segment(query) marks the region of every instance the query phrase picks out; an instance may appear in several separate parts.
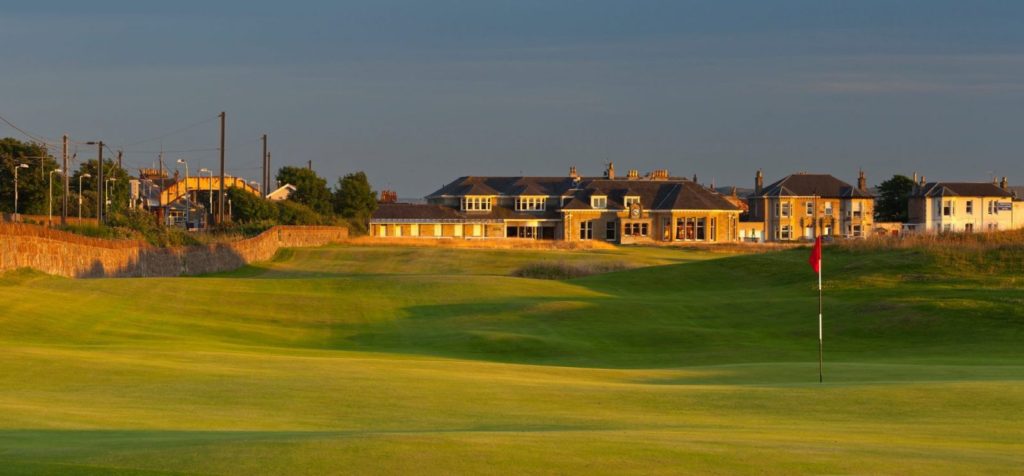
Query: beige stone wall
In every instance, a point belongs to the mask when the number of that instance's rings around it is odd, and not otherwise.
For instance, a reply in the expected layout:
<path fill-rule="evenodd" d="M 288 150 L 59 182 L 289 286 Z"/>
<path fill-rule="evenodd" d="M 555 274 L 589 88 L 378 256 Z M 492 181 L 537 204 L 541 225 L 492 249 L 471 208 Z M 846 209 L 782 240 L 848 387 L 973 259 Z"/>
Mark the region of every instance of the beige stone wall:
<path fill-rule="evenodd" d="M 318 246 L 345 240 L 348 236 L 347 229 L 339 227 L 302 227 L 277 226 L 253 238 L 226 243 L 192 247 L 158 248 L 142 242 L 91 238 L 32 225 L 18 224 L 2 224 L 0 228 L 0 272 L 21 268 L 32 268 L 50 274 L 75 278 L 98 277 L 164 277 L 201 274 L 231 270 L 249 263 L 269 260 L 280 248 Z"/>

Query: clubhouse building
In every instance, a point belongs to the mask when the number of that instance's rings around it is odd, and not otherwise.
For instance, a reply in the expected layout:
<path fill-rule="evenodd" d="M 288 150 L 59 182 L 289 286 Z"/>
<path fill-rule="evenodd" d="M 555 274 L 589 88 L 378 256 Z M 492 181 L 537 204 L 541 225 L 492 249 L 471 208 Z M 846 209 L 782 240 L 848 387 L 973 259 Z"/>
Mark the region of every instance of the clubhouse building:
<path fill-rule="evenodd" d="M 461 177 L 426 197 L 426 204 L 382 203 L 370 219 L 370 233 L 376 237 L 412 237 L 442 239 L 506 239 L 576 241 L 604 241 L 613 243 L 664 242 L 718 243 L 738 241 L 739 219 L 743 208 L 733 199 L 690 179 L 670 176 L 668 170 L 657 170 L 642 176 L 632 169 L 623 177 L 616 177 L 614 164 L 609 164 L 602 177 L 581 177 L 573 166 L 566 177 Z"/>

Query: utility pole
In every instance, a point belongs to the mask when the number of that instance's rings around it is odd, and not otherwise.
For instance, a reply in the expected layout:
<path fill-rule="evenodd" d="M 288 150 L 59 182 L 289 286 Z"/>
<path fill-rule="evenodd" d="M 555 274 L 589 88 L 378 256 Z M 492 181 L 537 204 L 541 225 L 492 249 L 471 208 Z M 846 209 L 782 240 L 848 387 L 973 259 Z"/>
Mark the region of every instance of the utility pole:
<path fill-rule="evenodd" d="M 117 154 L 117 158 L 118 168 L 123 170 L 122 164 L 123 152 L 122 150 L 118 150 Z"/>
<path fill-rule="evenodd" d="M 267 169 L 268 170 L 267 175 L 267 179 L 268 185 L 265 185 L 265 188 L 267 188 L 267 194 L 274 190 L 269 190 L 269 183 L 272 179 L 272 158 L 271 153 L 269 150 L 266 157 Z"/>
<path fill-rule="evenodd" d="M 63 195 L 62 200 L 61 223 L 62 227 L 67 225 L 67 220 L 70 190 L 69 177 L 70 177 L 68 159 L 68 135 L 64 134 L 62 138 L 62 159 L 63 169 L 65 172 L 63 175 Z"/>
<path fill-rule="evenodd" d="M 269 169 L 267 149 L 267 135 L 263 133 L 262 138 L 262 179 L 261 196 L 265 198 L 267 194 L 267 188 L 269 173 Z"/>
<path fill-rule="evenodd" d="M 310 171 L 314 170 L 312 168 L 312 161 L 310 160 L 308 160 L 308 170 Z"/>
<path fill-rule="evenodd" d="M 105 185 L 104 180 L 104 167 L 103 150 L 104 144 L 101 140 L 97 142 L 98 148 L 97 175 L 98 176 L 97 189 L 97 212 L 96 210 L 97 223 L 101 226 L 104 222 L 104 191 Z"/>
<path fill-rule="evenodd" d="M 218 204 L 218 218 L 217 223 L 221 225 L 224 221 L 224 202 L 225 198 L 224 193 L 225 171 L 225 125 L 226 113 L 222 111 L 219 116 L 220 116 L 220 178 Z"/>

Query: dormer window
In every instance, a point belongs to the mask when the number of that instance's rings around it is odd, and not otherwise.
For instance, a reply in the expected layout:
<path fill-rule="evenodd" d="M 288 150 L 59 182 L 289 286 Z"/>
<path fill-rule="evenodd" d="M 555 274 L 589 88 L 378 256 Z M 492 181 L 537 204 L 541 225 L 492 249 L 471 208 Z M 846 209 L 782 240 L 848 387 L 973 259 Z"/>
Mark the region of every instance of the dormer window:
<path fill-rule="evenodd" d="M 639 204 L 640 202 L 640 197 L 638 196 L 627 196 L 625 197 L 624 198 L 624 204 L 625 208 L 630 209 L 633 205 L 634 204 Z"/>
<path fill-rule="evenodd" d="M 491 198 L 484 196 L 464 196 L 461 200 L 461 207 L 463 211 L 491 211 Z"/>
<path fill-rule="evenodd" d="M 603 195 L 595 195 L 591 197 L 591 207 L 595 209 L 607 209 L 607 197 Z"/>
<path fill-rule="evenodd" d="M 546 196 L 518 196 L 515 200 L 515 211 L 544 211 L 546 208 Z"/>

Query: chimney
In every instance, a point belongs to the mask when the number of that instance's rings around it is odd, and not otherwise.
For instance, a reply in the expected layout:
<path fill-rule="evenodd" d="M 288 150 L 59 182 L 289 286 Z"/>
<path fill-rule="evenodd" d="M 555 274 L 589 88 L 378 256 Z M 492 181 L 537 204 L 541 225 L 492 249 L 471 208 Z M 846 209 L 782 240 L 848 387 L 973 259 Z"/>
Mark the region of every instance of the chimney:
<path fill-rule="evenodd" d="M 695 184 L 696 183 L 698 182 L 698 178 L 696 173 L 695 173 L 692 178 L 692 180 Z"/>
<path fill-rule="evenodd" d="M 731 189 L 731 196 L 735 198 L 738 197 L 737 187 L 736 186 L 732 186 Z"/>
<path fill-rule="evenodd" d="M 920 185 L 923 186 L 927 183 L 924 175 L 921 175 L 920 180 Z"/>
<path fill-rule="evenodd" d="M 864 171 L 862 169 L 859 171 L 858 182 L 858 189 L 862 191 L 866 191 L 867 189 L 866 178 Z"/>
<path fill-rule="evenodd" d="M 992 185 L 997 186 L 998 186 L 998 178 L 995 176 L 993 176 L 992 179 Z"/>
<path fill-rule="evenodd" d="M 763 190 L 763 175 L 762 170 L 758 169 L 755 176 L 755 195 L 761 195 Z"/>
<path fill-rule="evenodd" d="M 915 184 L 919 183 L 918 182 L 918 175 L 916 171 L 913 174 L 912 178 L 912 182 Z"/>
<path fill-rule="evenodd" d="M 605 173 L 605 177 L 610 180 L 614 180 L 615 179 L 615 175 L 614 162 L 609 162 Z"/>
<path fill-rule="evenodd" d="M 574 179 L 579 177 L 576 166 L 570 166 L 569 171 L 569 177 Z"/>
<path fill-rule="evenodd" d="M 1000 183 L 1000 188 L 1004 190 L 1004 191 L 1008 190 L 1008 181 L 1006 176 L 1003 176 Z"/>
<path fill-rule="evenodd" d="M 639 173 L 637 169 L 630 169 L 627 173 L 627 179 L 631 180 L 635 180 L 639 178 Z"/>

